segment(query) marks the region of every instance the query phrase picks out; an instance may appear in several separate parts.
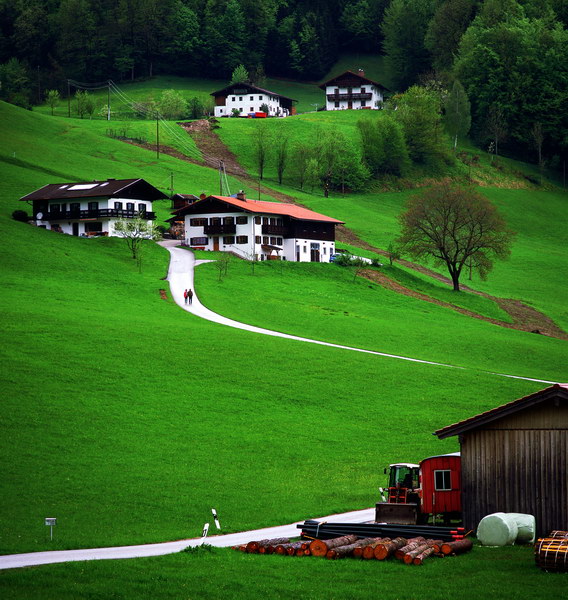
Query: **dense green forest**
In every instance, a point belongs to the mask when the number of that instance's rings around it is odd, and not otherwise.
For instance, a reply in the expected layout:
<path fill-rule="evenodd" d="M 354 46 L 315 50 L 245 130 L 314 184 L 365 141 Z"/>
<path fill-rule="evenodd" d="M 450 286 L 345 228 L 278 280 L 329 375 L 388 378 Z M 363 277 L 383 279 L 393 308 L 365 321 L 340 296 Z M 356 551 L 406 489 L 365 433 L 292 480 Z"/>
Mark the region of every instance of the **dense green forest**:
<path fill-rule="evenodd" d="M 87 82 L 136 79 L 161 74 L 228 78 L 235 67 L 243 63 L 254 81 L 261 82 L 265 74 L 307 80 L 321 80 L 343 51 L 384 54 L 395 88 L 400 92 L 417 83 L 448 91 L 456 78 L 460 81 L 471 102 L 472 134 L 480 145 L 492 144 L 513 154 L 554 167 L 562 166 L 568 143 L 568 117 L 565 108 L 568 98 L 568 0 L 262 0 L 53 0 L 0 0 L 0 98 L 26 107 L 42 101 L 47 88 L 66 92 L 66 78 Z"/>

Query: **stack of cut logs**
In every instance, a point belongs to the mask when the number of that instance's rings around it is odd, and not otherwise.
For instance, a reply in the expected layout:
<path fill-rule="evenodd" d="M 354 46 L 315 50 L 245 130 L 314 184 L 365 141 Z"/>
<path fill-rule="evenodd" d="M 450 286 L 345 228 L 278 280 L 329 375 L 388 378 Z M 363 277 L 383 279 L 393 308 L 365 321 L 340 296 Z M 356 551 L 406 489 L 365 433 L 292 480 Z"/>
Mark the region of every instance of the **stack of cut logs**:
<path fill-rule="evenodd" d="M 233 547 L 234 549 L 250 553 L 272 554 L 273 553 L 294 556 L 307 556 L 326 557 L 330 559 L 337 559 L 349 557 L 355 557 L 365 559 L 385 560 L 393 556 L 408 565 L 421 565 L 426 558 L 434 556 L 442 557 L 459 554 L 469 551 L 473 546 L 472 540 L 466 538 L 450 541 L 427 539 L 422 536 L 408 539 L 400 537 L 392 538 L 360 538 L 355 535 L 347 535 L 325 540 L 316 539 L 293 542 L 286 538 L 268 539 L 257 541 L 252 541 L 245 545 Z"/>
<path fill-rule="evenodd" d="M 552 531 L 548 537 L 538 539 L 535 545 L 535 561 L 537 566 L 546 571 L 568 572 L 568 531 Z"/>

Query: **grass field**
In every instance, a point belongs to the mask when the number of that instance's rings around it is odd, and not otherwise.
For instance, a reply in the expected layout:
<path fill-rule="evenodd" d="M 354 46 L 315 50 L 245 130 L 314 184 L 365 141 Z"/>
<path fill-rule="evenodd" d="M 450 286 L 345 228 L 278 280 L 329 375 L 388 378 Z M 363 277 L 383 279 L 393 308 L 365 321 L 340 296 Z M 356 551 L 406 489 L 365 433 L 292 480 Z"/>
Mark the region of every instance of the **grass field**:
<path fill-rule="evenodd" d="M 531 548 L 518 546 L 505 548 L 475 548 L 470 554 L 442 560 L 432 558 L 420 567 L 409 567 L 397 562 L 358 561 L 354 560 L 330 561 L 314 558 L 293 558 L 277 556 L 245 555 L 230 550 L 208 549 L 164 557 L 117 561 L 103 561 L 39 567 L 16 572 L 0 573 L 0 594 L 7 600 L 38 598 L 48 600 L 158 598 L 211 599 L 288 598 L 292 597 L 331 600 L 346 598 L 397 600 L 446 600 L 456 595 L 456 589 L 470 600 L 509 600 L 514 597 L 523 600 L 542 600 L 561 597 L 568 582 L 568 574 L 544 573 L 535 566 Z"/>
<path fill-rule="evenodd" d="M 332 265 L 258 265 L 253 277 L 247 264 L 236 260 L 220 284 L 214 266 L 199 267 L 197 290 L 212 308 L 264 325 L 338 341 L 454 362 L 468 368 L 453 370 L 278 339 L 230 329 L 194 318 L 161 297 L 169 254 L 151 243 L 145 249 L 141 275 L 121 240 L 73 238 L 34 228 L 9 219 L 21 196 L 49 182 L 140 176 L 164 190 L 173 171 L 176 191 L 187 193 L 216 190 L 217 172 L 131 146 L 104 136 L 103 123 L 53 118 L 0 104 L 3 123 L 0 156 L 0 221 L 2 225 L 0 287 L 3 410 L 0 419 L 0 460 L 4 466 L 0 486 L 0 553 L 166 541 L 198 535 L 213 506 L 219 511 L 225 531 L 235 531 L 372 506 L 387 463 L 457 450 L 456 439 L 439 441 L 430 434 L 436 429 L 540 389 L 543 384 L 497 377 L 484 371 L 493 369 L 566 381 L 565 344 L 556 340 L 495 328 L 432 305 L 392 294 Z M 250 597 L 250 585 L 255 593 L 338 598 L 371 595 L 399 598 L 401 581 L 417 597 L 448 598 L 466 577 L 473 597 L 503 597 L 513 589 L 526 598 L 553 597 L 563 579 L 535 571 L 528 551 L 514 548 L 492 554 L 488 549 L 455 564 L 444 560 L 401 575 L 396 564 L 377 571 L 361 563 L 279 562 L 222 551 L 143 560 L 57 566 L 0 573 L 0 594 L 6 598 L 209 597 Z M 520 295 L 551 314 L 561 314 L 565 284 L 561 285 L 564 195 L 554 192 L 491 190 L 518 228 L 519 262 L 502 263 L 499 284 L 489 279 L 488 290 L 502 286 L 503 295 Z M 395 232 L 396 216 L 407 192 L 325 198 L 305 193 L 295 195 L 310 207 L 334 216 L 350 215 L 349 225 L 370 242 L 382 246 Z M 52 544 L 42 520 L 48 515 L 59 518 Z M 489 303 L 479 309 L 495 311 Z"/>

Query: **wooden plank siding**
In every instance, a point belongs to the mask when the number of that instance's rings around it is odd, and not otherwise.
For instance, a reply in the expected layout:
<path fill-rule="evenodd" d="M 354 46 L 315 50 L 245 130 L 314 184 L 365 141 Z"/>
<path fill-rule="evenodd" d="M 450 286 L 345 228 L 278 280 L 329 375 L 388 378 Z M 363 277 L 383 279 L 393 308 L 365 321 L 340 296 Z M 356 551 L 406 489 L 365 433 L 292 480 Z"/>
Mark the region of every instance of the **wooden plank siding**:
<path fill-rule="evenodd" d="M 533 514 L 536 519 L 538 535 L 545 535 L 555 529 L 568 529 L 568 429 L 484 429 L 470 432 L 462 436 L 461 445 L 462 469 L 462 498 L 464 522 L 466 527 L 474 529 L 483 517 L 494 512 L 515 512 Z"/>

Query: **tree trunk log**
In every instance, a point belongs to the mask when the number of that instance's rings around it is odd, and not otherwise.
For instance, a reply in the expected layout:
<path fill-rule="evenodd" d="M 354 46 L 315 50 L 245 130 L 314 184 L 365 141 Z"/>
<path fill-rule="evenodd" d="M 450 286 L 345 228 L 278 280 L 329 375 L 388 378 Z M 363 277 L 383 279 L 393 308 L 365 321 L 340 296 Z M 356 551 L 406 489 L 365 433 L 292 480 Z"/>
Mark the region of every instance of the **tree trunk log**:
<path fill-rule="evenodd" d="M 249 553 L 258 553 L 260 546 L 276 545 L 280 544 L 289 543 L 290 540 L 287 538 L 276 538 L 274 539 L 265 539 L 258 541 L 253 541 L 249 542 L 246 546 L 246 551 Z"/>
<path fill-rule="evenodd" d="M 419 554 L 414 558 L 413 563 L 415 565 L 421 565 L 425 559 L 429 557 L 434 554 L 435 554 L 435 546 L 431 546 L 423 552 Z"/>
<path fill-rule="evenodd" d="M 354 557 L 360 557 L 364 559 L 369 559 L 374 558 L 374 550 L 378 544 L 383 543 L 390 538 L 370 538 L 370 543 L 355 549 L 353 553 Z"/>
<path fill-rule="evenodd" d="M 372 542 L 372 538 L 365 538 L 355 542 L 352 544 L 341 546 L 334 549 L 329 550 L 326 556 L 329 559 L 342 558 L 346 556 L 352 555 L 356 549 L 362 549 Z"/>
<path fill-rule="evenodd" d="M 441 552 L 445 555 L 455 554 L 459 554 L 464 553 L 470 551 L 473 547 L 473 542 L 467 538 L 463 539 L 445 543 L 441 545 Z"/>
<path fill-rule="evenodd" d="M 409 551 L 405 553 L 402 560 L 406 564 L 412 564 L 415 557 L 431 547 L 427 542 L 419 545 L 413 550 Z"/>
<path fill-rule="evenodd" d="M 395 557 L 399 560 L 403 560 L 404 556 L 406 553 L 415 549 L 426 541 L 422 536 L 410 539 L 409 538 L 407 545 L 400 548 L 395 551 Z"/>
<path fill-rule="evenodd" d="M 388 541 L 384 541 L 376 546 L 374 549 L 374 558 L 378 560 L 384 560 L 394 554 L 398 549 L 403 547 L 408 544 L 408 540 L 402 537 L 398 537 L 393 540 Z"/>
<path fill-rule="evenodd" d="M 328 551 L 337 547 L 344 545 L 351 544 L 357 541 L 358 537 L 354 535 L 348 535 L 328 540 L 316 540 L 312 541 L 309 548 L 312 555 L 315 556 L 326 556 Z"/>

